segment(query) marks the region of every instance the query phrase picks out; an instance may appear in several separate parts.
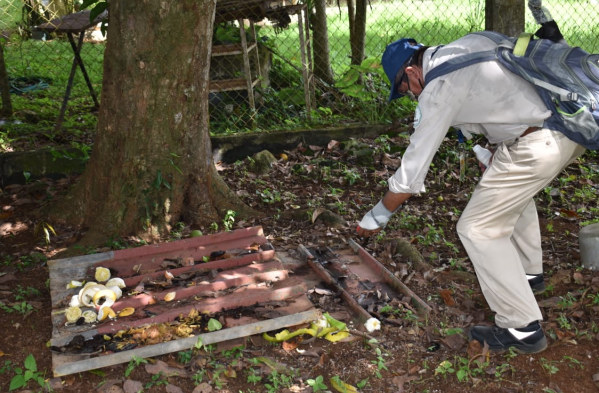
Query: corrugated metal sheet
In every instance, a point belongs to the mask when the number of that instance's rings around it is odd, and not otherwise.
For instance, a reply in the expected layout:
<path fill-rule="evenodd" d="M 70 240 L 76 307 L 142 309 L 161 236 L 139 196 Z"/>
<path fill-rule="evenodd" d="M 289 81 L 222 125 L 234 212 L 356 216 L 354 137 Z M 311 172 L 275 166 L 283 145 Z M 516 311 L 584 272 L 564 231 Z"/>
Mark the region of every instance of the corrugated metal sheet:
<path fill-rule="evenodd" d="M 192 348 L 198 337 L 167 337 L 168 342 L 145 346 L 133 344 L 125 351 L 115 352 L 118 347 L 100 339 L 101 349 L 87 354 L 77 353 L 85 350 L 85 343 L 97 342 L 98 338 L 135 328 L 178 323 L 178 318 L 188 316 L 193 309 L 201 313 L 219 313 L 225 329 L 212 333 L 198 331 L 193 334 L 202 334 L 204 343 L 216 342 L 294 325 L 316 319 L 318 314 L 306 296 L 307 289 L 306 280 L 291 276 L 275 255 L 275 251 L 265 238 L 261 226 L 142 247 L 49 262 L 53 310 L 52 323 L 53 369 L 56 376 L 68 374 L 130 361 L 131 356 L 152 356 Z M 137 309 L 133 315 L 91 325 L 66 325 L 65 315 L 57 312 L 66 308 L 72 296 L 78 293 L 81 288 L 67 289 L 67 283 L 72 280 L 93 281 L 96 267 L 111 269 L 112 276 L 124 279 L 123 297 L 111 307 L 117 312 L 128 306 Z M 277 311 L 267 321 L 252 313 L 256 306 L 245 312 L 226 313 L 228 311 L 256 305 Z M 174 301 L 163 301 L 166 294 L 175 293 Z M 167 270 L 174 276 L 170 281 L 164 277 Z"/>

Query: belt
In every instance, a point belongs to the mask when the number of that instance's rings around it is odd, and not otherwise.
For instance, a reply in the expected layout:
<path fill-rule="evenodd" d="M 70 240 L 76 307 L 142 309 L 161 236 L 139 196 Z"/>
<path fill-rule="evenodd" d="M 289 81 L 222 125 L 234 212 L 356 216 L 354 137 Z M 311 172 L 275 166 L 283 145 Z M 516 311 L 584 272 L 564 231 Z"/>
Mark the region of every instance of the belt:
<path fill-rule="evenodd" d="M 542 127 L 529 127 L 521 134 L 519 138 L 525 137 L 526 136 L 534 132 L 542 129 Z"/>

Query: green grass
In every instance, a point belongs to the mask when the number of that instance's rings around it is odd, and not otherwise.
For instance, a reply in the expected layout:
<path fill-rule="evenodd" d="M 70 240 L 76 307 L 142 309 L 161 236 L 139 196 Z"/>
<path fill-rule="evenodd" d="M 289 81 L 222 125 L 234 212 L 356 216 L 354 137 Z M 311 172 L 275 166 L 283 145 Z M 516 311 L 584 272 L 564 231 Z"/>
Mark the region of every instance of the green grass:
<path fill-rule="evenodd" d="M 21 21 L 22 0 L 0 0 L 0 30 L 12 30 L 13 35 L 4 48 L 9 77 L 43 77 L 51 80 L 50 87 L 21 96 L 12 95 L 15 112 L 26 110 L 36 112 L 37 123 L 5 126 L 0 127 L 0 151 L 6 150 L 16 138 L 33 138 L 41 133 L 52 139 L 51 130 L 59 111 L 66 87 L 73 56 L 69 43 L 64 37 L 45 42 L 32 40 L 24 40 L 17 35 L 16 27 Z M 244 104 L 231 100 L 235 110 L 220 114 L 212 111 L 211 128 L 214 133 L 234 133 L 243 130 L 286 129 L 337 124 L 342 121 L 356 121 L 372 123 L 387 122 L 396 110 L 392 105 L 388 111 L 385 98 L 386 80 L 374 80 L 372 86 L 374 92 L 380 91 L 382 100 L 363 106 L 354 103 L 335 103 L 336 112 L 331 114 L 318 111 L 312 122 L 308 122 L 304 107 L 301 77 L 298 72 L 275 56 L 270 76 L 274 90 L 263 92 L 264 109 L 252 117 Z M 407 2 L 396 0 L 392 2 L 374 2 L 368 6 L 367 32 L 365 54 L 369 57 L 380 58 L 387 44 L 401 37 L 410 36 L 427 45 L 446 44 L 472 31 L 484 29 L 484 0 L 454 0 L 450 1 L 414 0 Z M 560 1 L 545 5 L 558 20 L 564 34 L 571 44 L 580 46 L 588 51 L 599 51 L 599 28 L 590 11 L 593 0 Z M 349 70 L 350 54 L 347 8 L 328 7 L 328 27 L 331 64 L 336 78 L 340 78 Z M 64 126 L 66 132 L 75 136 L 93 133 L 96 119 L 89 111 L 93 103 L 81 73 L 77 70 Z M 297 24 L 292 23 L 288 28 L 278 33 L 266 24 L 258 35 L 270 37 L 281 56 L 299 67 L 301 62 Z M 84 43 L 82 50 L 82 56 L 97 95 L 101 93 L 102 67 L 105 44 Z M 537 29 L 530 12 L 526 10 L 526 30 L 533 33 Z"/>

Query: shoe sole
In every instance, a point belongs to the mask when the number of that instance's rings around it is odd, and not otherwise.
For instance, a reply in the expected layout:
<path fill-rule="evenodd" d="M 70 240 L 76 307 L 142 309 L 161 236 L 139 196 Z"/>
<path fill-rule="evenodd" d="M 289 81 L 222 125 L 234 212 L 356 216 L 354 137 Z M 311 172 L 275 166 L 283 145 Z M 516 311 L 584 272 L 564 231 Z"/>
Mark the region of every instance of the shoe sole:
<path fill-rule="evenodd" d="M 531 286 L 531 287 L 533 294 L 538 295 L 544 293 L 544 292 L 546 288 L 544 282 Z"/>
<path fill-rule="evenodd" d="M 514 351 L 520 354 L 534 354 L 539 353 L 547 349 L 548 345 L 545 335 L 539 341 L 533 344 L 523 344 L 507 346 L 489 346 L 489 350 L 496 352 L 503 352 L 509 350 L 510 348 L 514 348 Z M 469 329 L 468 334 L 469 341 L 475 340 L 472 336 Z"/>

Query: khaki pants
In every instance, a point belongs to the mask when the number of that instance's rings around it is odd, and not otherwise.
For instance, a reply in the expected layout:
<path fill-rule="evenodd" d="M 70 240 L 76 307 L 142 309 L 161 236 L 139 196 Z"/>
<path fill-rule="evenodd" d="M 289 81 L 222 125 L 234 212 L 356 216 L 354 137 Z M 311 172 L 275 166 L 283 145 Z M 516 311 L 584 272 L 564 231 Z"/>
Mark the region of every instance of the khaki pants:
<path fill-rule="evenodd" d="M 542 274 L 542 255 L 539 222 L 533 197 L 553 180 L 566 166 L 583 153 L 585 149 L 558 132 L 545 129 L 541 129 L 517 140 L 510 144 L 500 144 L 494 156 L 491 166 L 485 171 L 457 225 L 457 231 L 474 266 L 483 293 L 491 309 L 496 312 L 495 323 L 502 328 L 517 328 L 525 326 L 532 322 L 543 318 L 525 274 Z"/>

